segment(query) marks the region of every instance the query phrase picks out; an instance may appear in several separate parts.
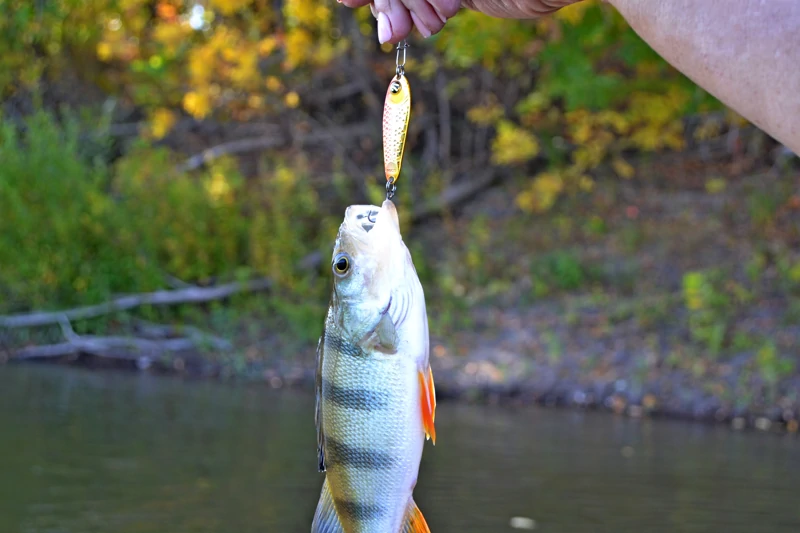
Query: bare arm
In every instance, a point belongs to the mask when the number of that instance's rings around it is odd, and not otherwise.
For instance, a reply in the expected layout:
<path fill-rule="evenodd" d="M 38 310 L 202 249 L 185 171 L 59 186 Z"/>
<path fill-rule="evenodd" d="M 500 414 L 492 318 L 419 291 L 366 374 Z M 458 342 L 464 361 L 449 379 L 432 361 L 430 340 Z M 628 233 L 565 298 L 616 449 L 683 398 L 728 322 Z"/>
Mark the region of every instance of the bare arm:
<path fill-rule="evenodd" d="M 609 0 L 639 35 L 666 60 L 698 84 L 796 153 L 800 155 L 800 3 L 796 0 Z"/>
<path fill-rule="evenodd" d="M 698 84 L 800 156 L 800 0 L 605 0 L 615 7 L 642 38 L 666 60 Z M 426 36 L 439 31 L 461 6 L 501 18 L 533 18 L 553 12 L 577 0 L 374 0 L 373 11 L 378 19 L 378 31 L 381 42 L 397 42 L 406 37 L 415 26 Z M 339 0 L 353 8 L 369 4 L 372 0 Z"/>

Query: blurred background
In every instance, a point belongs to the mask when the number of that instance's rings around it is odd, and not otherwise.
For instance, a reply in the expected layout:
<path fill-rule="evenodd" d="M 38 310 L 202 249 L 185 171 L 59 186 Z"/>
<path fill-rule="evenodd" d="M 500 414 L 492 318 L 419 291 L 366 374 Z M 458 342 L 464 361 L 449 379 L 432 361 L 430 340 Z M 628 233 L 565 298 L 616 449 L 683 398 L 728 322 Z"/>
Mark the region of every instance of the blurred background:
<path fill-rule="evenodd" d="M 0 482 L 2 531 L 164 531 L 306 531 L 317 499 L 311 390 L 316 349 L 330 294 L 329 255 L 346 206 L 380 202 L 385 194 L 380 133 L 384 94 L 396 66 L 393 46 L 379 46 L 369 9 L 349 10 L 326 0 L 209 0 L 205 2 L 136 0 L 0 0 L 0 363 L 56 362 L 0 366 L 2 447 L 6 483 Z M 396 199 L 404 233 L 427 297 L 443 442 L 422 461 L 420 504 L 434 530 L 453 530 L 452 508 L 460 509 L 458 530 L 636 531 L 798 531 L 800 516 L 792 498 L 800 484 L 784 475 L 797 465 L 800 374 L 800 166 L 797 157 L 665 64 L 608 5 L 588 0 L 539 21 L 501 21 L 462 10 L 437 37 L 411 39 L 406 70 L 414 97 L 408 142 Z M 597 408 L 623 417 L 529 409 L 530 404 Z M 496 494 L 485 495 L 486 478 L 515 479 Z M 721 423 L 711 427 L 650 420 L 659 416 Z M 733 434 L 728 428 L 763 431 L 771 435 Z M 755 479 L 762 498 L 749 497 Z M 600 439 L 589 454 L 586 440 Z"/>

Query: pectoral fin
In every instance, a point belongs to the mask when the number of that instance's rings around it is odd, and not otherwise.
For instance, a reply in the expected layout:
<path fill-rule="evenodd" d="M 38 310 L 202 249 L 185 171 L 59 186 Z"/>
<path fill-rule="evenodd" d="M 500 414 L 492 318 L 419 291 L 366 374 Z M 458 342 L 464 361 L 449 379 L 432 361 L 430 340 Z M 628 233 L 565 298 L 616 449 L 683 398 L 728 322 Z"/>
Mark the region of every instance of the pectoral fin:
<path fill-rule="evenodd" d="M 412 498 L 409 503 L 404 519 L 402 533 L 430 533 L 430 530 L 422 514 Z"/>
<path fill-rule="evenodd" d="M 383 353 L 392 354 L 396 353 L 398 348 L 398 336 L 393 322 L 388 312 L 382 315 L 376 327 L 362 340 L 362 345 L 366 348 L 372 348 Z"/>
<path fill-rule="evenodd" d="M 311 533 L 344 533 L 344 530 L 336 513 L 333 500 L 327 479 L 326 479 L 323 485 L 321 494 L 311 527 Z"/>
<path fill-rule="evenodd" d="M 420 384 L 421 407 L 423 424 L 427 438 L 431 439 L 435 446 L 436 434 L 434 425 L 436 404 L 435 387 L 431 369 L 429 364 L 426 371 L 418 371 L 418 375 Z"/>

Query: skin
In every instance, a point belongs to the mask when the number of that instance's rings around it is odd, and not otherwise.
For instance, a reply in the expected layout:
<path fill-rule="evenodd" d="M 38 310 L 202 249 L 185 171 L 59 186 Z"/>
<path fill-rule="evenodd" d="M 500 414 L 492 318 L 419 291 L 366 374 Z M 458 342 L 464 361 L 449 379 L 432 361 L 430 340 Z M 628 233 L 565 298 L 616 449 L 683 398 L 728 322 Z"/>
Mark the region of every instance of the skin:
<path fill-rule="evenodd" d="M 796 153 L 800 154 L 800 17 L 800 3 L 796 0 L 606 0 L 618 10 L 637 33 L 666 60 L 703 88 Z M 422 0 L 376 0 L 370 7 L 378 20 L 378 31 L 381 42 L 397 43 L 408 36 L 415 26 L 425 38 L 440 31 L 462 6 L 496 17 L 523 19 L 544 16 L 575 2 L 570 0 Z M 370 5 L 369 0 L 339 0 L 350 8 Z"/>

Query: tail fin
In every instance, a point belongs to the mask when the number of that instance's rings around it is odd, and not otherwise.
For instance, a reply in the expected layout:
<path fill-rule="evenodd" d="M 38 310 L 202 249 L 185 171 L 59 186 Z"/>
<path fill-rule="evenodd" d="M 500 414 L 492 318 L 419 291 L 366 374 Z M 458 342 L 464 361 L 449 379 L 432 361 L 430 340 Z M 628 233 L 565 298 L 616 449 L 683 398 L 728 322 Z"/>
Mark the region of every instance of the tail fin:
<path fill-rule="evenodd" d="M 323 485 L 321 494 L 311 527 L 311 533 L 345 533 L 334 507 L 333 498 L 326 478 Z"/>
<path fill-rule="evenodd" d="M 411 499 L 407 508 L 403 523 L 402 533 L 430 533 L 430 530 L 422 514 L 413 499 Z"/>

